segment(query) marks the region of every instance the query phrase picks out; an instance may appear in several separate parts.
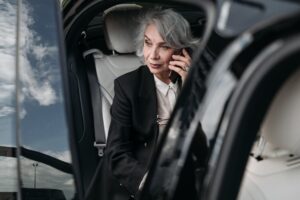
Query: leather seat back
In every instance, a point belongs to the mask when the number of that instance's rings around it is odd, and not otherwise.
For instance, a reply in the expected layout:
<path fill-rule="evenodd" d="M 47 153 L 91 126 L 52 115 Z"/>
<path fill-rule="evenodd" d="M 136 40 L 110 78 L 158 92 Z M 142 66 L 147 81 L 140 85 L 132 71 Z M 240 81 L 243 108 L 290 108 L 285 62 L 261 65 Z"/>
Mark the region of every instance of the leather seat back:
<path fill-rule="evenodd" d="M 114 95 L 114 80 L 119 76 L 136 69 L 143 64 L 139 58 L 135 55 L 135 51 L 134 38 L 136 33 L 136 29 L 138 25 L 137 18 L 141 9 L 141 7 L 135 4 L 121 4 L 105 11 L 104 16 L 104 22 L 105 38 L 107 46 L 112 52 L 110 55 L 104 55 L 101 51 L 94 53 L 95 64 L 97 73 L 97 75 L 102 93 L 102 106 L 104 126 L 106 137 L 107 138 L 108 131 L 111 119 L 110 113 L 110 109 Z"/>

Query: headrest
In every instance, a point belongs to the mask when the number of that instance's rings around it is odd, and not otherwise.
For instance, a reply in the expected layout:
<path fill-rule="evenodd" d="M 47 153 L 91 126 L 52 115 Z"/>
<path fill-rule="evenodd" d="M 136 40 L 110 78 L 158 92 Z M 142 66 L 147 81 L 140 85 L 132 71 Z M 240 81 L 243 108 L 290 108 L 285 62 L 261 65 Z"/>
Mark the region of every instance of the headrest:
<path fill-rule="evenodd" d="M 142 7 L 138 5 L 134 4 L 122 4 L 111 8 L 105 11 L 104 16 L 104 21 L 106 41 L 107 45 L 110 50 L 114 50 L 120 53 L 131 53 L 135 52 L 134 38 L 135 38 L 136 29 L 138 25 L 137 17 Z"/>
<path fill-rule="evenodd" d="M 268 112 L 262 127 L 262 136 L 269 142 L 275 146 L 289 151 L 291 153 L 298 155 L 300 155 L 300 69 L 297 72 L 293 74 L 291 78 L 289 78 L 280 90 L 276 96 Z"/>

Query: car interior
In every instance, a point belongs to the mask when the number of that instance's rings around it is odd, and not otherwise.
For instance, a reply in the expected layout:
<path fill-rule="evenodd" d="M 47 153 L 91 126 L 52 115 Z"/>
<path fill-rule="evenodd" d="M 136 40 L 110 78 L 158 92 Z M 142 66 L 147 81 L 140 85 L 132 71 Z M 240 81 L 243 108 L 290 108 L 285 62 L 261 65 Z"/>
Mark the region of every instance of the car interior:
<path fill-rule="evenodd" d="M 299 129 L 299 116 L 300 108 L 299 104 L 300 100 L 300 71 L 298 70 L 287 80 L 276 95 L 268 111 L 260 130 L 257 140 L 253 146 L 246 168 L 238 199 L 243 200 L 291 199 L 298 199 L 298 189 L 300 162 L 300 151 L 299 144 L 300 140 Z"/>
<path fill-rule="evenodd" d="M 71 146 L 76 153 L 73 158 L 73 162 L 77 169 L 74 173 L 76 178 L 81 182 L 83 190 L 81 194 L 90 197 L 99 181 L 102 153 L 105 146 L 110 120 L 110 108 L 114 94 L 114 79 L 121 75 L 133 70 L 137 68 L 143 64 L 142 60 L 135 54 L 135 48 L 134 39 L 138 16 L 142 9 L 157 6 L 164 8 L 171 8 L 183 15 L 190 23 L 194 36 L 201 37 L 205 20 L 203 12 L 199 8 L 180 3 L 166 3 L 134 2 L 125 2 L 119 3 L 101 3 L 95 4 L 85 10 L 67 29 L 66 43 L 67 49 L 67 61 L 69 76 L 69 86 L 72 99 L 71 103 L 73 120 L 75 122 L 74 127 Z M 101 121 L 100 126 L 96 121 Z M 114 199 L 114 197 L 109 197 L 109 199 Z M 100 101 L 102 106 L 98 105 Z"/>

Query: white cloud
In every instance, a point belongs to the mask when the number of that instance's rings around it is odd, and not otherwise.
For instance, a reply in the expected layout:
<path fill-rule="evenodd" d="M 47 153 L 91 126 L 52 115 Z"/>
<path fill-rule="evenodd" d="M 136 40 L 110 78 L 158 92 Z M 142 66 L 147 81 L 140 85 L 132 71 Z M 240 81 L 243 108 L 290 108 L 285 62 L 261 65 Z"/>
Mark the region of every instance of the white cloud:
<path fill-rule="evenodd" d="M 56 92 L 53 87 L 53 73 L 47 64 L 47 58 L 53 58 L 55 53 L 57 53 L 57 48 L 49 45 L 43 42 L 38 34 L 31 29 L 31 26 L 35 23 L 30 14 L 32 12 L 30 7 L 25 4 L 23 7 L 22 18 L 21 25 L 22 23 L 21 48 L 25 51 L 23 51 L 21 63 L 22 79 L 24 87 L 28 88 L 27 92 L 28 97 L 37 101 L 43 106 L 51 105 L 56 103 L 58 99 Z M 37 64 L 33 70 L 32 63 L 29 58 L 34 59 Z"/>
<path fill-rule="evenodd" d="M 38 85 L 38 82 L 32 79 L 27 82 L 27 83 L 30 87 L 29 88 L 29 93 L 31 97 L 38 101 L 40 105 L 45 106 L 50 105 L 56 103 L 57 97 L 55 91 L 52 86 L 50 82 L 51 81 L 45 80 L 46 81 L 42 84 L 44 85 Z"/>
<path fill-rule="evenodd" d="M 43 61 L 43 58 L 44 60 L 46 56 L 51 55 L 58 50 L 56 49 L 58 48 L 56 48 L 52 46 L 53 47 L 46 46 L 42 44 L 40 45 L 36 45 L 32 52 L 35 56 L 35 58 L 39 61 Z"/>
<path fill-rule="evenodd" d="M 15 43 L 15 27 L 16 19 L 15 12 L 15 7 L 11 2 L 7 1 L 0 3 L 1 4 L 0 15 L 1 15 L 0 20 L 0 35 L 2 39 L 0 44 L 4 46 L 5 47 L 13 47 Z"/>
<path fill-rule="evenodd" d="M 14 85 L 10 83 L 6 83 L 5 85 L 5 83 L 2 85 L 0 85 L 0 107 L 11 105 L 14 103 L 13 100 L 14 91 L 15 87 Z"/>
<path fill-rule="evenodd" d="M 6 114 L 10 114 L 11 112 L 10 106 L 12 105 L 12 97 L 14 89 L 15 65 L 15 24 L 16 20 L 15 11 L 15 7 L 10 3 L 6 2 L 0 3 L 0 92 L 0 117 L 4 116 Z"/>
<path fill-rule="evenodd" d="M 42 153 L 49 155 L 53 157 L 69 163 L 71 163 L 70 151 L 55 152 L 51 151 L 45 151 Z"/>
<path fill-rule="evenodd" d="M 3 107 L 1 107 L 0 110 L 0 117 L 6 116 L 14 112 L 15 111 L 13 107 L 5 106 Z"/>
<path fill-rule="evenodd" d="M 13 48 L 10 48 L 10 53 L 9 50 L 8 52 L 9 48 L 8 46 L 5 50 L 0 46 L 0 56 L 1 60 L 0 69 L 0 79 L 1 83 L 12 83 L 13 80 L 14 82 L 15 74 L 15 53 Z M 2 40 L 5 38 L 1 32 L 2 28 L 0 28 L 0 38 L 4 38 L 0 40 L 2 44 Z M 1 27 L 1 22 L 0 25 Z"/>

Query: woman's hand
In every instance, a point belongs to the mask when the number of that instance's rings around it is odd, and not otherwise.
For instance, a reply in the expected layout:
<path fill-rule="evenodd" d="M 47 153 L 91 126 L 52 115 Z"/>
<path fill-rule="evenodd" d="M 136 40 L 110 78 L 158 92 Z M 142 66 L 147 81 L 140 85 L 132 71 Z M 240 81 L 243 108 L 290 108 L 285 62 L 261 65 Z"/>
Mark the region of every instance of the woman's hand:
<path fill-rule="evenodd" d="M 181 55 L 172 55 L 172 58 L 173 60 L 169 62 L 169 69 L 174 71 L 180 75 L 183 82 L 184 82 L 187 76 L 188 71 L 191 64 L 191 58 L 189 54 L 186 49 L 183 49 Z"/>

